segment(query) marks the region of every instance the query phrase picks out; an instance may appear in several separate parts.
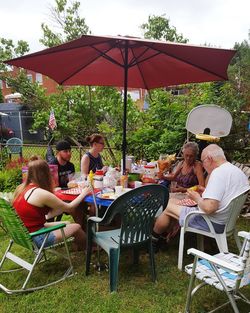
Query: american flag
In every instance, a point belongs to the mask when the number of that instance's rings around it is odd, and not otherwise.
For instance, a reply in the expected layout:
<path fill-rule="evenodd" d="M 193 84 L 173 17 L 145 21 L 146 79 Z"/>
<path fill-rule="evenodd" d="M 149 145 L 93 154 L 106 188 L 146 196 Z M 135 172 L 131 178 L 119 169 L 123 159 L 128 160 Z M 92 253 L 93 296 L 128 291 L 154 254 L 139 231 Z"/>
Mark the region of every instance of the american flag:
<path fill-rule="evenodd" d="M 56 118 L 55 120 L 54 110 L 52 109 L 50 113 L 49 122 L 49 127 L 52 131 L 57 127 Z"/>

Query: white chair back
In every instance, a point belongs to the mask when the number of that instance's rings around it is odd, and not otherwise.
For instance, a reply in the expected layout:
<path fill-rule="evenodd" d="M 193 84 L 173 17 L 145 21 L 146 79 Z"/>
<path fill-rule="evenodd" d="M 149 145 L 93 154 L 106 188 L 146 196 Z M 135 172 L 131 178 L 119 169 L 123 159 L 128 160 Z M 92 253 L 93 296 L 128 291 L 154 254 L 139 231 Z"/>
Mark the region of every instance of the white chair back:
<path fill-rule="evenodd" d="M 230 202 L 229 206 L 229 210 L 230 214 L 228 220 L 227 224 L 226 222 L 226 227 L 225 231 L 228 235 L 234 232 L 235 228 L 235 226 L 238 216 L 239 216 L 247 197 L 248 191 L 247 191 L 237 197 Z"/>

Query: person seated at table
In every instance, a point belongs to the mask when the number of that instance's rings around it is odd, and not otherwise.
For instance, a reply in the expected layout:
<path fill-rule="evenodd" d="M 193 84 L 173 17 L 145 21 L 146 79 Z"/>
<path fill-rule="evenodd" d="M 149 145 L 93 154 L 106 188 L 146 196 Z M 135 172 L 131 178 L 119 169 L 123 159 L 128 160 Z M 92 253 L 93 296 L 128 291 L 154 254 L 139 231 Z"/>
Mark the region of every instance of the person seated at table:
<path fill-rule="evenodd" d="M 156 239 L 171 226 L 171 220 L 178 220 L 180 225 L 182 227 L 187 214 L 192 211 L 200 211 L 204 212 L 210 216 L 213 225 L 216 233 L 221 233 L 223 232 L 230 213 L 227 208 L 228 204 L 231 200 L 249 189 L 249 183 L 245 174 L 238 168 L 227 161 L 222 148 L 215 144 L 211 144 L 202 151 L 201 158 L 203 165 L 209 176 L 208 182 L 205 188 L 203 187 L 199 187 L 200 193 L 192 190 L 187 190 L 188 197 L 197 203 L 197 206 L 191 207 L 179 206 L 174 199 L 170 199 L 167 207 L 157 219 L 154 226 L 153 233 L 154 238 Z M 189 225 L 195 228 L 207 231 L 209 231 L 208 225 L 202 216 L 196 215 L 189 220 Z"/>
<path fill-rule="evenodd" d="M 83 200 L 90 191 L 90 188 L 84 188 L 80 195 L 70 203 L 65 203 L 54 195 L 52 178 L 49 167 L 46 161 L 37 156 L 32 156 L 28 165 L 28 169 L 27 178 L 25 182 L 19 186 L 17 188 L 14 195 L 13 206 L 30 233 L 46 227 L 52 226 L 60 222 L 46 223 L 46 215 L 48 214 L 52 216 L 58 214 L 58 211 L 72 213 Z M 78 250 L 85 250 L 85 234 L 80 225 L 75 223 L 62 222 L 67 224 L 64 230 L 66 238 L 73 236 L 75 239 L 75 243 Z M 56 230 L 51 232 L 47 240 L 47 245 L 51 245 L 62 240 L 62 235 L 60 230 Z M 45 235 L 35 236 L 33 240 L 39 247 Z"/>
<path fill-rule="evenodd" d="M 196 159 L 199 151 L 197 143 L 193 142 L 187 142 L 183 147 L 182 151 L 184 160 L 179 163 L 176 167 L 173 173 L 168 174 L 158 178 L 176 182 L 176 187 L 171 188 L 171 192 L 180 192 L 185 193 L 187 190 L 189 188 L 196 185 L 204 186 L 205 184 L 202 163 Z"/>
<path fill-rule="evenodd" d="M 74 164 L 70 162 L 70 161 L 72 154 L 71 150 L 71 146 L 69 142 L 65 140 L 62 140 L 56 143 L 56 157 L 54 154 L 51 146 L 49 144 L 46 155 L 46 160 L 47 160 L 49 164 L 58 166 L 59 187 L 63 188 L 67 187 L 67 185 L 70 179 L 74 174 L 75 173 L 75 169 Z"/>
<path fill-rule="evenodd" d="M 58 171 L 59 187 L 64 188 L 68 187 L 68 183 L 75 173 L 75 168 L 74 164 L 70 161 L 72 154 L 71 150 L 71 146 L 69 142 L 65 140 L 57 141 L 56 148 L 56 156 L 55 156 L 51 147 L 52 146 L 48 146 L 46 155 L 46 159 L 49 164 L 56 165 L 58 166 Z M 83 226 L 85 215 L 84 210 L 86 210 L 84 204 L 80 204 L 78 209 L 77 209 L 71 214 L 74 218 L 75 222 L 80 224 Z M 56 217 L 56 221 L 60 221 L 62 217 L 62 213 Z M 47 221 L 51 222 L 55 219 L 51 218 Z M 62 212 L 65 213 L 67 212 Z"/>
<path fill-rule="evenodd" d="M 102 159 L 100 154 L 103 150 L 105 145 L 104 138 L 102 135 L 98 134 L 93 134 L 90 136 L 86 137 L 86 141 L 88 142 L 90 146 L 90 150 L 84 154 L 81 160 L 81 171 L 82 175 L 87 176 L 91 170 L 95 173 L 97 169 L 98 170 L 103 170 L 104 174 L 107 170 L 107 166 L 103 166 L 103 164 Z"/>

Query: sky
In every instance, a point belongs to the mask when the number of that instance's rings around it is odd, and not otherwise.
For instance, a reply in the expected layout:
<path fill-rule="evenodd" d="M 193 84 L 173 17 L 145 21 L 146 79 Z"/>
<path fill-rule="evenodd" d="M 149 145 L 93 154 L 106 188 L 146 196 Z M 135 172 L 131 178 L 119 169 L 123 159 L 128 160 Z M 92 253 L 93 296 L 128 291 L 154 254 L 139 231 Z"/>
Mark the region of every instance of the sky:
<path fill-rule="evenodd" d="M 94 35 L 128 35 L 132 36 L 143 37 L 143 35 L 140 25 L 147 22 L 149 14 L 159 16 L 165 14 L 165 17 L 170 19 L 170 25 L 176 27 L 178 33 L 182 33 L 184 37 L 189 39 L 189 44 L 201 45 L 208 44 L 215 47 L 228 48 L 232 48 L 236 42 L 241 42 L 248 39 L 248 32 L 250 29 L 250 20 L 249 16 L 250 8 L 250 0 L 137 0 L 78 0 L 81 2 L 80 11 L 80 15 L 85 18 L 86 23 Z M 20 40 L 25 40 L 29 43 L 31 52 L 37 51 L 45 48 L 38 42 L 42 36 L 41 23 L 45 23 L 51 26 L 50 13 L 50 6 L 55 4 L 55 0 L 0 0 L 0 36 L 7 39 Z"/>

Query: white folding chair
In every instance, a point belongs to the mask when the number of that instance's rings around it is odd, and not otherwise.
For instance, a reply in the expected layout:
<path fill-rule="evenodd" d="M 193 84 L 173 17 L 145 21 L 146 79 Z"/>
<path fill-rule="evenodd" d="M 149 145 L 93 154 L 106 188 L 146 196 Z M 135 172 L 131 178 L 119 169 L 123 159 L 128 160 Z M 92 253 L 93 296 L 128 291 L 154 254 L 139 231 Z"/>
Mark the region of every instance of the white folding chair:
<path fill-rule="evenodd" d="M 229 208 L 230 213 L 223 233 L 220 234 L 216 233 L 209 217 L 206 213 L 200 212 L 199 211 L 191 212 L 187 215 L 185 219 L 184 224 L 181 228 L 179 244 L 178 261 L 178 268 L 182 271 L 183 263 L 184 239 L 185 233 L 188 232 L 197 233 L 197 241 L 198 249 L 203 251 L 204 247 L 203 236 L 211 237 L 215 239 L 220 252 L 227 252 L 228 250 L 227 237 L 234 235 L 237 246 L 240 251 L 241 247 L 241 243 L 237 235 L 237 230 L 235 226 L 238 216 L 239 216 L 247 197 L 248 191 L 241 194 L 232 200 L 229 204 Z M 200 215 L 204 218 L 208 225 L 209 231 L 200 230 L 189 226 L 189 219 L 195 215 Z"/>
<path fill-rule="evenodd" d="M 192 248 L 188 250 L 188 254 L 191 254 L 195 256 L 194 263 L 186 266 L 185 271 L 191 276 L 188 290 L 185 311 L 185 313 L 190 313 L 190 307 L 192 298 L 197 291 L 202 287 L 208 285 L 226 293 L 229 301 L 221 305 L 209 312 L 210 313 L 214 312 L 230 303 L 234 312 L 239 313 L 239 310 L 236 303 L 236 300 L 242 300 L 250 305 L 250 301 L 243 294 L 239 292 L 239 289 L 250 284 L 250 233 L 242 231 L 237 234 L 245 239 L 244 240 L 241 251 L 239 255 L 227 252 L 220 253 L 213 256 Z M 203 282 L 193 288 L 195 278 L 196 278 Z"/>

